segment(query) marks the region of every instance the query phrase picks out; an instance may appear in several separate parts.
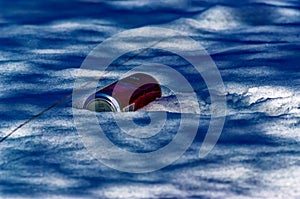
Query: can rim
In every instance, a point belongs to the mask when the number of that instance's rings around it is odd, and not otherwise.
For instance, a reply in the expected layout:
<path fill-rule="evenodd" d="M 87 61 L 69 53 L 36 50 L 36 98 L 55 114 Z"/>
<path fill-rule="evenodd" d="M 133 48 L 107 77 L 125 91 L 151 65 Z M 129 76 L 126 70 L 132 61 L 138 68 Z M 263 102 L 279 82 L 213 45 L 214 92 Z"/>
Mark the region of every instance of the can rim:
<path fill-rule="evenodd" d="M 120 106 L 116 99 L 111 96 L 104 93 L 97 93 L 97 97 L 96 97 L 88 102 L 85 106 L 86 110 L 88 106 L 92 103 L 96 101 L 104 101 L 110 105 L 112 109 L 113 112 L 120 112 L 121 110 Z"/>

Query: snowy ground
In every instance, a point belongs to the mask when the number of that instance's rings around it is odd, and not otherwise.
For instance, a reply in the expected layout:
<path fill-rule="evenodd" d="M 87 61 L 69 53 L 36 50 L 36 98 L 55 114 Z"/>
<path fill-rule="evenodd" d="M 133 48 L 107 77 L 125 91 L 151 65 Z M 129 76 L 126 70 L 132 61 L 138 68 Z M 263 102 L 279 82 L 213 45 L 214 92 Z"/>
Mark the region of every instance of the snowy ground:
<path fill-rule="evenodd" d="M 199 99 L 200 112 L 194 111 L 197 104 L 189 103 L 189 93 L 181 93 L 186 99 L 182 106 L 183 113 L 192 119 L 197 115 L 201 118 L 197 136 L 190 148 L 175 163 L 161 170 L 144 174 L 135 174 L 120 172 L 105 166 L 92 157 L 83 145 L 74 125 L 71 101 L 63 103 L 22 128 L 0 144 L 0 198 L 7 198 L 137 198 L 175 197 L 186 198 L 300 198 L 300 72 L 299 68 L 300 30 L 300 3 L 295 1 L 260 0 L 237 3 L 233 1 L 187 1 L 177 0 L 171 3 L 160 1 L 114 1 L 110 2 L 81 0 L 77 1 L 66 0 L 59 3 L 53 1 L 27 2 L 23 1 L 11 2 L 0 2 L 0 132 L 2 137 L 28 118 L 44 109 L 63 96 L 72 92 L 74 81 L 82 62 L 91 50 L 102 41 L 114 34 L 128 29 L 151 25 L 182 31 L 203 45 L 214 60 L 221 73 L 226 89 L 228 113 L 221 137 L 213 151 L 204 159 L 198 159 L 198 153 L 209 123 L 209 97 L 204 83 L 189 72 L 189 67 L 181 63 L 176 56 L 168 55 L 157 57 L 154 53 L 152 58 L 188 72 L 187 79 L 192 82 Z M 119 146 L 131 151 L 149 151 L 158 149 L 161 145 L 171 140 L 180 119 L 176 98 L 170 91 L 164 90 L 163 97 L 136 113 L 97 113 L 99 121 L 106 121 L 105 127 Z M 124 117 L 135 116 L 147 124 L 147 111 L 167 111 L 169 116 L 168 125 L 157 140 L 140 141 L 118 133 L 116 129 L 112 128 L 111 116 Z M 89 71 L 85 71 L 87 78 L 91 75 Z M 109 78 L 114 80 L 114 73 Z"/>

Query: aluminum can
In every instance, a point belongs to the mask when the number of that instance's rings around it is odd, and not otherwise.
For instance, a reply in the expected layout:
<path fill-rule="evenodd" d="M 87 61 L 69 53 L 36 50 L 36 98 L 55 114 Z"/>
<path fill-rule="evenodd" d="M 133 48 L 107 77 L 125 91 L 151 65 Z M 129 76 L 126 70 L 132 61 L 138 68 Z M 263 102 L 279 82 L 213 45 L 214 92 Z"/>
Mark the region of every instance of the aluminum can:
<path fill-rule="evenodd" d="M 131 75 L 117 81 L 89 96 L 85 102 L 84 108 L 92 111 L 101 112 L 105 112 L 109 111 L 114 112 L 122 112 L 135 111 L 145 106 L 156 99 L 161 97 L 162 94 L 160 84 L 151 76 L 147 74 L 141 73 L 136 73 Z"/>

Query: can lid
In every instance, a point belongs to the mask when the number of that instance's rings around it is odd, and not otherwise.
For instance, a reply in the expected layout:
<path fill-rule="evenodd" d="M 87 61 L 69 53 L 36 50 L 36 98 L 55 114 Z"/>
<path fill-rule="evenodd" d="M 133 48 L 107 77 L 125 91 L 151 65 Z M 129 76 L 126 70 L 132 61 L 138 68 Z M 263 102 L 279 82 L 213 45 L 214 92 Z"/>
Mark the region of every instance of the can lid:
<path fill-rule="evenodd" d="M 115 112 L 117 111 L 116 108 L 110 101 L 103 98 L 99 98 L 97 99 L 92 100 L 87 104 L 86 108 L 91 111 L 102 112 Z"/>
<path fill-rule="evenodd" d="M 121 111 L 120 106 L 117 100 L 111 96 L 104 93 L 97 93 L 95 97 L 95 95 L 91 95 L 86 101 L 84 107 L 86 109 L 91 110 L 89 111 L 104 112 L 119 112 Z"/>

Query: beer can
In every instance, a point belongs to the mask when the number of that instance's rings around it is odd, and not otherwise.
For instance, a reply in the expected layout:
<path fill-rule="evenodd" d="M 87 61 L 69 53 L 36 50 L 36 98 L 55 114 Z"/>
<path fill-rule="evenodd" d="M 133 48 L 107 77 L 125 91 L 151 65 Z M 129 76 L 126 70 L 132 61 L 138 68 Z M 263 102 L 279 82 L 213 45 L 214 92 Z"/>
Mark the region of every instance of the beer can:
<path fill-rule="evenodd" d="M 162 95 L 160 84 L 151 76 L 147 74 L 141 73 L 136 73 L 131 75 L 117 81 L 100 90 L 93 94 L 88 97 L 84 104 L 84 108 L 92 111 L 101 112 L 105 112 L 109 111 L 114 112 L 122 112 L 135 111 L 145 106 L 151 102 L 158 98 Z"/>

